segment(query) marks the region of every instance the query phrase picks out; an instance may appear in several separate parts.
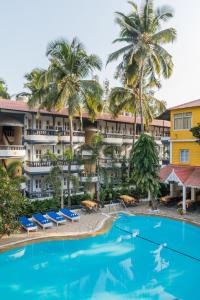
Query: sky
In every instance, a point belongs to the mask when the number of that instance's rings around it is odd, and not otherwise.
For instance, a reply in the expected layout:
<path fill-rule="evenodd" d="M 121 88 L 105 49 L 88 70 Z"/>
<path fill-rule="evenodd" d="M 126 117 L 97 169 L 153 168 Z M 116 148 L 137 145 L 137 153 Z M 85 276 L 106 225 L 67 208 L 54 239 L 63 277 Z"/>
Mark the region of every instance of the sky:
<path fill-rule="evenodd" d="M 1 39 L 0 52 L 0 78 L 3 78 L 6 82 L 11 95 L 21 92 L 25 81 L 24 74 L 36 67 L 48 68 L 48 60 L 45 55 L 47 44 L 51 41 L 63 37 L 70 40 L 76 35 L 85 46 L 88 53 L 93 53 L 98 55 L 102 59 L 104 66 L 99 76 L 101 83 L 107 78 L 110 82 L 110 87 L 118 84 L 113 78 L 116 64 L 111 64 L 105 67 L 108 55 L 121 45 L 113 45 L 112 42 L 118 35 L 119 29 L 114 20 L 116 11 L 129 12 L 129 6 L 126 0 L 27 0 L 0 0 L 0 8 L 1 12 L 0 23 L 0 35 Z M 200 75 L 200 38 L 199 34 L 200 24 L 199 10 L 200 12 L 200 0 L 155 0 L 156 7 L 165 4 L 170 5 L 174 8 L 175 16 L 168 24 L 169 27 L 173 26 L 177 29 L 178 37 L 176 42 L 166 48 L 172 54 L 175 67 L 172 77 L 167 80 L 162 80 L 162 88 L 156 95 L 161 99 L 167 101 L 168 107 L 200 98 L 200 91 L 199 87 Z M 143 2 L 140 0 L 136 0 L 139 5 Z"/>

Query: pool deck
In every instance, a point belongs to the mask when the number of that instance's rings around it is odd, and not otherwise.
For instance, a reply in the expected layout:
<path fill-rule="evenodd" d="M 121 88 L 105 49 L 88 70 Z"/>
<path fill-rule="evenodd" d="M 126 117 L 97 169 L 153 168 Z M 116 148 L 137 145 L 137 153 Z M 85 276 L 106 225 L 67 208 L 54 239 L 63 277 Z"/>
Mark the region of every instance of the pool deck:
<path fill-rule="evenodd" d="M 124 212 L 128 214 L 139 215 L 154 215 L 176 219 L 181 220 L 192 223 L 200 227 L 200 209 L 190 212 L 185 215 L 178 214 L 175 207 L 160 206 L 158 212 L 151 212 L 147 203 L 140 203 L 137 207 L 124 208 L 120 205 L 115 205 L 111 207 L 108 206 L 100 210 L 102 212 L 87 214 L 80 212 L 80 221 L 76 222 L 66 221 L 66 225 L 59 225 L 59 227 L 54 226 L 51 228 L 43 230 L 39 227 L 37 232 L 30 232 L 29 235 L 24 231 L 8 236 L 3 236 L 0 240 L 0 252 L 23 245 L 32 242 L 38 242 L 42 240 L 63 239 L 82 238 L 90 236 L 94 236 L 106 232 L 110 228 L 115 217 L 118 212 Z"/>

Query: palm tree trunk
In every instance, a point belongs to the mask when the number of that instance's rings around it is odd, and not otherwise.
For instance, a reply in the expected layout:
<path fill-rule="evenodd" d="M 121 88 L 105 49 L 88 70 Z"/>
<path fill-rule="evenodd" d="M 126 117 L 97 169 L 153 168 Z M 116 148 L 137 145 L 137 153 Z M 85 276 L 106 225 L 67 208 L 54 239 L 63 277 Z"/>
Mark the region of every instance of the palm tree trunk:
<path fill-rule="evenodd" d="M 68 196 L 68 207 L 71 207 L 71 202 L 70 187 L 71 170 L 71 161 L 69 161 L 68 170 L 67 186 Z M 69 122 L 70 138 L 70 149 L 73 154 L 73 120 L 72 116 L 69 116 Z"/>
<path fill-rule="evenodd" d="M 136 136 L 137 122 L 137 112 L 135 112 L 134 115 L 134 124 L 133 139 L 133 149 L 134 147 Z"/>
<path fill-rule="evenodd" d="M 141 67 L 140 73 L 139 84 L 139 109 L 141 121 L 141 133 L 144 133 L 144 125 L 143 110 L 143 104 L 142 106 L 143 102 L 142 104 L 143 100 L 142 102 L 143 96 L 143 80 L 144 66 L 144 62 Z"/>

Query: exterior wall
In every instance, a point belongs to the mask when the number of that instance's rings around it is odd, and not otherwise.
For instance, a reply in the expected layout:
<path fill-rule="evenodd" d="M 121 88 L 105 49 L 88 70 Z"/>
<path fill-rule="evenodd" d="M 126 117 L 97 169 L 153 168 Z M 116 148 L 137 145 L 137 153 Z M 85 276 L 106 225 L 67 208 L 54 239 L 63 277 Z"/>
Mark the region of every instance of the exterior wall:
<path fill-rule="evenodd" d="M 195 142 L 173 142 L 172 145 L 172 164 L 182 165 L 199 166 L 200 166 L 200 145 Z M 189 161 L 186 163 L 180 162 L 180 150 L 189 150 Z"/>
<path fill-rule="evenodd" d="M 196 143 L 196 141 L 190 130 L 175 130 L 174 127 L 174 115 L 180 113 L 192 113 L 192 127 L 196 127 L 199 122 L 200 124 L 200 107 L 194 107 L 192 108 L 188 108 L 173 110 L 171 112 L 171 126 L 172 124 L 171 130 L 170 137 L 172 145 L 172 158 L 171 163 L 174 164 L 181 165 L 200 166 L 200 145 Z M 189 161 L 186 163 L 180 162 L 180 150 L 189 150 Z"/>
<path fill-rule="evenodd" d="M 200 123 L 200 107 L 194 107 L 194 108 L 176 109 L 178 110 L 171 111 L 171 130 L 170 134 L 171 140 L 179 140 L 194 139 L 193 135 L 192 134 L 189 130 L 174 130 L 174 115 L 180 113 L 192 112 L 192 127 L 197 126 L 198 123 Z"/>
<path fill-rule="evenodd" d="M 54 116 L 41 114 L 38 118 L 36 113 L 25 113 L 24 122 L 24 128 L 18 127 L 14 127 L 14 137 L 9 139 L 12 143 L 12 145 L 23 145 L 25 156 L 20 156 L 24 165 L 24 174 L 27 179 L 26 191 L 30 193 L 34 192 L 39 193 L 43 191 L 48 191 L 48 187 L 44 186 L 44 180 L 49 171 L 48 166 L 35 166 L 39 164 L 36 164 L 27 163 L 27 161 L 34 162 L 40 161 L 40 157 L 36 157 L 37 150 L 41 150 L 41 157 L 49 150 L 58 155 L 62 155 L 64 150 L 68 147 L 68 140 L 65 144 L 63 141 L 59 143 L 59 138 L 56 130 L 63 131 L 69 131 L 69 121 L 67 117 Z M 109 133 L 107 136 L 107 142 L 103 145 L 116 145 L 120 147 L 120 152 L 116 156 L 120 158 L 124 156 L 129 157 L 130 152 L 132 145 L 132 137 L 134 128 L 133 124 L 118 122 L 114 120 L 112 121 L 106 121 L 102 120 L 100 121 L 96 121 L 93 126 L 93 130 L 86 130 L 84 138 L 86 144 L 90 144 L 93 135 L 97 133 L 98 131 L 103 134 Z M 88 163 L 84 165 L 85 175 L 82 178 L 80 184 L 84 183 L 87 191 L 88 189 L 91 193 L 95 193 L 96 187 L 96 183 L 98 179 L 96 175 L 96 163 Z M 30 140 L 31 132 L 29 135 L 29 139 L 27 139 L 27 133 L 28 129 L 36 129 L 38 124 L 41 126 L 37 128 L 45 131 L 43 135 L 38 131 L 38 135 L 33 133 L 35 139 Z M 73 120 L 74 131 L 80 131 L 80 121 L 78 118 Z M 78 134 L 80 135 L 74 136 L 74 140 L 77 139 L 75 147 L 83 142 L 78 140 L 79 136 L 82 138 L 82 133 Z M 2 142 L 2 127 L 0 127 L 0 146 L 6 145 L 4 140 Z M 164 129 L 158 127 L 155 132 L 155 126 L 152 126 L 151 131 L 157 134 L 158 131 Z M 46 136 L 46 130 L 55 131 L 55 135 L 47 135 Z M 91 173 L 91 183 L 87 182 L 87 173 Z M 41 187 L 36 187 L 36 181 L 41 179 Z M 7 164 L 14 160 L 12 159 L 8 158 L 3 161 Z M 77 177 L 80 174 L 78 169 L 74 169 L 73 174 L 77 173 Z M 103 151 L 103 146 L 102 148 L 100 156 L 104 158 Z M 67 188 L 66 177 L 64 183 L 64 188 Z M 21 169 L 17 171 L 19 175 L 23 174 Z M 83 124 L 87 129 L 86 123 L 90 124 L 89 120 Z M 140 126 L 138 124 L 138 134 L 140 130 Z M 119 142 L 120 139 L 123 142 Z"/>

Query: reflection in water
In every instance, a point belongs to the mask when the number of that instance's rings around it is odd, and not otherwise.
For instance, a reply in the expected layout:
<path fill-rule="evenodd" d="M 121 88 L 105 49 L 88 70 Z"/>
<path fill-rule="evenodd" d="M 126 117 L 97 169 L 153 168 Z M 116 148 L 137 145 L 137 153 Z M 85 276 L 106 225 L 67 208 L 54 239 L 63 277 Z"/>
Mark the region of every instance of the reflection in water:
<path fill-rule="evenodd" d="M 163 222 L 159 222 L 152 228 L 160 228 L 162 223 Z"/>
<path fill-rule="evenodd" d="M 161 252 L 163 249 L 163 245 L 161 245 L 155 250 L 150 252 L 153 253 L 154 259 L 155 257 L 155 262 L 156 266 L 154 270 L 157 272 L 159 272 L 167 268 L 168 268 L 169 264 L 170 263 L 165 260 L 165 259 L 161 257 Z"/>
<path fill-rule="evenodd" d="M 18 250 L 14 253 L 8 256 L 11 258 L 20 258 L 25 255 L 25 253 L 26 249 L 24 248 L 19 250 Z"/>

